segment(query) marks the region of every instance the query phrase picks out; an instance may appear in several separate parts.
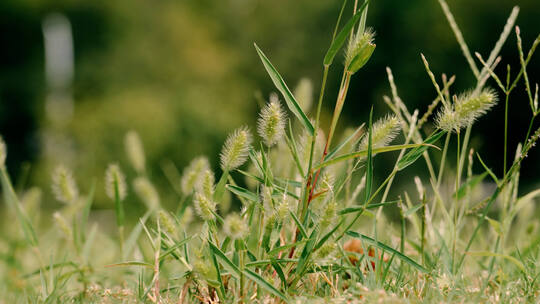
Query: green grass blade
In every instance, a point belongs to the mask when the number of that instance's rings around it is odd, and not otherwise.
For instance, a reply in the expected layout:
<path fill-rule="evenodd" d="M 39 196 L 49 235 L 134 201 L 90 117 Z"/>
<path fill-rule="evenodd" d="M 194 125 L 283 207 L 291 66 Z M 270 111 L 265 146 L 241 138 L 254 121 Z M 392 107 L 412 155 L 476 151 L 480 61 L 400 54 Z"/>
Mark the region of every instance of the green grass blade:
<path fill-rule="evenodd" d="M 254 45 L 263 64 L 268 73 L 277 89 L 281 92 L 285 100 L 287 105 L 293 114 L 299 119 L 302 124 L 307 130 L 312 137 L 314 134 L 314 128 L 306 115 L 301 108 L 293 95 L 290 90 L 285 83 L 281 76 L 265 55 L 259 48 L 255 43 Z"/>
<path fill-rule="evenodd" d="M 308 236 L 305 228 L 298 218 L 297 217 L 292 211 L 289 211 L 289 212 L 296 224 L 300 232 L 304 238 L 307 238 Z"/>
<path fill-rule="evenodd" d="M 383 243 L 375 240 L 362 234 L 352 231 L 347 231 L 346 234 L 352 237 L 357 238 L 373 245 L 381 249 L 389 252 L 396 255 L 400 259 L 411 266 L 422 272 L 427 273 L 428 270 L 407 256 L 402 253 Z"/>
<path fill-rule="evenodd" d="M 433 134 L 423 142 L 425 144 L 415 148 L 404 155 L 402 159 L 398 162 L 397 166 L 398 172 L 404 169 L 415 162 L 425 151 L 442 137 L 445 133 L 443 130 Z"/>
<path fill-rule="evenodd" d="M 225 268 L 227 268 L 231 274 L 235 275 L 236 278 L 239 278 L 241 272 L 238 266 L 234 263 L 216 246 L 212 243 L 208 241 L 211 250 L 215 255 L 217 257 L 222 261 Z"/>
<path fill-rule="evenodd" d="M 363 128 L 365 124 L 363 124 L 357 128 L 351 135 L 338 145 L 331 151 L 330 151 L 326 157 L 326 159 L 333 159 L 331 158 L 344 147 L 352 140 L 354 139 L 358 139 L 361 131 Z"/>
<path fill-rule="evenodd" d="M 476 176 L 468 181 L 469 182 L 464 183 L 453 196 L 454 198 L 461 199 L 465 196 L 469 188 L 471 190 L 478 184 L 487 176 L 488 172 L 485 172 L 480 175 Z"/>
<path fill-rule="evenodd" d="M 237 186 L 229 184 L 226 184 L 226 189 L 235 194 L 239 196 L 254 202 L 259 202 L 258 196 L 254 193 L 244 188 Z"/>
<path fill-rule="evenodd" d="M 14 190 L 8 175 L 6 168 L 3 165 L 0 169 L 0 176 L 2 187 L 4 194 L 4 198 L 6 202 L 11 208 L 15 210 L 17 217 L 22 229 L 26 239 L 30 246 L 34 247 L 38 247 L 38 242 L 36 234 L 32 224 L 30 220 L 26 214 Z"/>
<path fill-rule="evenodd" d="M 323 63 L 326 67 L 327 66 L 331 65 L 336 55 L 343 45 L 356 24 L 360 19 L 363 11 L 367 5 L 367 0 L 354 15 L 345 25 L 333 41 L 326 54 L 324 58 Z"/>
<path fill-rule="evenodd" d="M 173 253 L 177 248 L 181 247 L 185 244 L 192 239 L 192 237 L 188 237 L 177 243 L 171 247 L 169 248 L 163 253 L 159 256 L 159 261 L 161 261 L 166 258 L 169 254 Z"/>
<path fill-rule="evenodd" d="M 148 210 L 143 216 L 137 223 L 137 224 L 133 229 L 126 241 L 124 245 L 123 259 L 127 258 L 130 252 L 132 252 L 143 229 L 142 224 L 146 223 L 147 219 L 151 215 L 152 211 Z"/>
<path fill-rule="evenodd" d="M 313 170 L 317 170 L 337 163 L 351 159 L 362 157 L 367 157 L 367 150 L 362 150 L 360 151 L 354 152 L 341 155 L 333 159 L 328 160 L 314 167 Z M 424 146 L 428 147 L 439 148 L 430 144 L 421 143 L 419 144 L 410 144 L 394 145 L 378 148 L 372 149 L 373 154 L 388 152 L 397 151 L 404 149 L 416 148 Z"/>
<path fill-rule="evenodd" d="M 287 303 L 288 303 L 288 298 L 283 293 L 278 290 L 271 284 L 259 275 L 256 273 L 246 268 L 243 272 L 245 276 L 252 280 L 253 281 L 258 285 L 272 294 L 280 298 Z"/>
<path fill-rule="evenodd" d="M 371 193 L 373 182 L 373 153 L 372 138 L 373 126 L 372 122 L 373 112 L 373 106 L 370 112 L 368 131 L 368 140 L 367 159 L 366 164 L 367 162 L 366 174 L 365 197 L 365 204 L 367 207 Z"/>
<path fill-rule="evenodd" d="M 316 244 L 318 233 L 318 228 L 315 228 L 312 232 L 306 244 L 303 249 L 297 265 L 296 272 L 296 276 L 301 276 L 304 272 L 304 271 L 308 264 L 308 262 L 312 252 L 313 252 Z"/>

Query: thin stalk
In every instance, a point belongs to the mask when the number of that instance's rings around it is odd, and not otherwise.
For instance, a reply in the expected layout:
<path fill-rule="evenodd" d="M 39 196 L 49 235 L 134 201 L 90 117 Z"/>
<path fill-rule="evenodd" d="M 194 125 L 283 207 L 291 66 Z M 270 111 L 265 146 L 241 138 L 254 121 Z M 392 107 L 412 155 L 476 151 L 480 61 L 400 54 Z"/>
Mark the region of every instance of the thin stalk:
<path fill-rule="evenodd" d="M 457 229 L 457 223 L 458 209 L 459 199 L 457 194 L 459 189 L 460 183 L 460 179 L 461 175 L 460 166 L 458 166 L 457 169 L 455 188 L 455 205 L 453 209 L 453 217 L 454 219 L 453 224 L 453 228 L 452 251 L 452 263 L 451 267 L 453 273 L 454 270 L 454 265 L 456 249 Z M 456 158 L 458 163 L 460 159 L 460 133 L 458 130 L 457 135 L 457 153 Z"/>
<path fill-rule="evenodd" d="M 449 142 L 451 136 L 451 132 L 448 132 L 446 138 L 442 156 L 441 160 L 441 164 L 437 180 L 437 188 L 441 187 L 440 186 L 441 181 L 445 166 L 446 158 Z"/>
<path fill-rule="evenodd" d="M 508 92 L 504 95 L 506 95 L 505 100 L 505 114 L 504 133 L 504 146 L 503 165 L 503 175 L 507 174 L 506 173 L 507 161 L 507 143 L 508 117 L 509 97 L 509 92 Z"/>

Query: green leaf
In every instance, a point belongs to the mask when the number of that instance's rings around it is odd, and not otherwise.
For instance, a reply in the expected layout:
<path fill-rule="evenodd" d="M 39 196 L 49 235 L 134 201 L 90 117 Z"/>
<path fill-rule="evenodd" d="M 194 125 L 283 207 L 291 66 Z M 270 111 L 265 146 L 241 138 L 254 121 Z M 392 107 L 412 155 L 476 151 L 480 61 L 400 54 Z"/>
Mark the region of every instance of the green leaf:
<path fill-rule="evenodd" d="M 400 259 L 411 266 L 422 272 L 426 273 L 429 271 L 423 267 L 407 256 L 402 253 L 383 243 L 375 240 L 362 234 L 352 231 L 347 231 L 346 234 L 355 238 L 360 239 L 377 247 L 381 249 L 389 252 L 396 255 Z"/>
<path fill-rule="evenodd" d="M 220 179 L 217 185 L 216 186 L 214 194 L 214 200 L 218 202 L 221 202 L 222 196 L 223 196 L 227 180 L 229 175 L 229 171 L 225 170 L 222 174 Z"/>
<path fill-rule="evenodd" d="M 469 188 L 471 190 L 487 176 L 488 172 L 484 172 L 484 173 L 473 178 L 466 183 L 463 184 L 453 196 L 454 198 L 461 199 L 465 196 Z"/>
<path fill-rule="evenodd" d="M 338 152 L 352 140 L 356 138 L 357 139 L 359 139 L 361 130 L 362 130 L 365 124 L 363 124 L 354 131 L 356 132 L 354 132 L 341 143 L 337 146 L 331 151 L 330 151 L 326 157 L 326 159 L 332 159 L 333 156 Z"/>
<path fill-rule="evenodd" d="M 135 246 L 140 235 L 143 229 L 142 225 L 145 223 L 152 212 L 153 211 L 149 210 L 143 216 L 137 223 L 124 244 L 124 246 L 123 259 L 127 259 L 128 256 L 132 251 Z"/>
<path fill-rule="evenodd" d="M 306 268 L 308 264 L 309 258 L 314 250 L 316 244 L 318 232 L 319 232 L 317 226 L 312 232 L 307 242 L 302 251 L 301 255 L 297 264 L 296 273 L 297 277 L 303 274 L 305 269 Z"/>
<path fill-rule="evenodd" d="M 283 271 L 281 267 L 274 258 L 271 258 L 271 264 L 273 268 L 274 268 L 280 279 L 283 287 L 285 287 L 287 282 Z"/>
<path fill-rule="evenodd" d="M 224 266 L 230 270 L 231 274 L 235 275 L 238 278 L 240 275 L 242 273 L 261 287 L 265 289 L 269 292 L 279 297 L 283 300 L 287 302 L 288 301 L 287 297 L 268 282 L 254 272 L 248 269 L 241 271 L 238 266 L 233 263 L 220 249 L 213 244 L 214 243 L 209 242 L 209 245 L 215 256 L 219 258 L 224 264 Z"/>
<path fill-rule="evenodd" d="M 444 131 L 440 131 L 433 134 L 423 142 L 425 144 L 415 148 L 404 155 L 402 159 L 398 162 L 397 166 L 398 172 L 404 169 L 415 162 L 430 146 L 441 138 L 445 133 Z"/>
<path fill-rule="evenodd" d="M 210 250 L 212 257 L 212 261 L 215 268 L 216 269 L 217 281 L 219 288 L 220 295 L 223 300 L 225 296 L 225 290 L 221 276 L 221 273 L 219 265 L 217 261 L 216 256 L 214 250 Z"/>
<path fill-rule="evenodd" d="M 373 127 L 372 122 L 373 110 L 373 106 L 370 112 L 369 121 L 368 138 L 367 161 L 366 175 L 365 196 L 365 201 L 364 206 L 368 204 L 371 193 L 373 181 L 373 154 L 372 137 Z"/>
<path fill-rule="evenodd" d="M 248 269 L 243 270 L 244 275 L 253 281 L 261 287 L 269 292 L 274 295 L 280 297 L 283 301 L 288 302 L 288 298 L 281 292 L 278 290 L 271 284 L 259 275 L 256 273 Z"/>
<path fill-rule="evenodd" d="M 338 52 L 342 47 L 355 25 L 361 17 L 363 11 L 367 5 L 367 0 L 360 8 L 356 13 L 345 25 L 333 41 L 324 58 L 323 63 L 325 66 L 331 65 L 335 57 Z"/>
<path fill-rule="evenodd" d="M 305 228 L 298 218 L 297 217 L 292 211 L 289 211 L 289 212 L 293 218 L 296 223 L 297 226 L 301 234 L 304 238 L 307 238 L 308 236 Z"/>
<path fill-rule="evenodd" d="M 272 256 L 280 252 L 281 251 L 283 251 L 293 247 L 296 247 L 308 241 L 305 239 L 300 241 L 288 244 L 287 244 L 277 247 L 274 248 L 268 252 L 268 255 Z"/>
<path fill-rule="evenodd" d="M 314 128 L 313 126 L 301 108 L 293 95 L 278 72 L 274 67 L 269 60 L 256 44 L 254 45 L 263 64 L 268 73 L 277 89 L 281 92 L 289 108 L 307 130 L 312 137 L 314 134 Z"/>
<path fill-rule="evenodd" d="M 32 247 L 38 247 L 38 240 L 34 229 L 32 224 L 30 220 L 26 214 L 23 207 L 14 190 L 10 180 L 5 166 L 0 167 L 0 177 L 3 190 L 4 194 L 4 199 L 8 205 L 16 211 L 16 215 L 24 234 L 27 241 Z"/>
<path fill-rule="evenodd" d="M 388 202 L 370 204 L 366 206 L 361 206 L 359 205 L 342 209 L 337 213 L 340 215 L 357 212 L 364 211 L 367 209 L 372 209 L 388 205 L 397 203 L 399 200 L 395 200 L 393 201 L 386 201 Z"/>
<path fill-rule="evenodd" d="M 247 199 L 254 202 L 258 202 L 259 201 L 258 196 L 254 193 L 244 188 L 237 186 L 229 184 L 227 184 L 226 187 L 229 191 L 239 196 Z"/>
<path fill-rule="evenodd" d="M 403 215 L 405 217 L 407 217 L 415 213 L 421 208 L 422 208 L 423 204 L 420 204 L 416 205 L 408 209 Z"/>
<path fill-rule="evenodd" d="M 367 156 L 367 150 L 362 150 L 360 151 L 354 152 L 341 155 L 333 159 L 331 159 L 319 164 L 312 169 L 317 170 L 325 167 L 331 165 L 354 158 L 363 157 Z M 436 146 L 428 144 L 422 143 L 420 144 L 413 144 L 393 145 L 377 148 L 372 149 L 373 154 L 396 151 L 404 149 L 415 148 L 422 147 L 422 146 L 438 148 Z"/>
<path fill-rule="evenodd" d="M 191 240 L 192 237 L 188 237 L 172 246 L 167 249 L 164 253 L 160 255 L 159 260 L 160 261 L 167 257 L 167 256 L 173 252 L 178 248 L 182 246 L 186 243 Z"/>
<path fill-rule="evenodd" d="M 149 263 L 137 261 L 127 261 L 129 262 L 124 262 L 106 265 L 104 267 L 108 268 L 117 267 L 138 266 L 145 267 L 152 269 L 155 268 L 153 267 L 155 266 Z"/>
<path fill-rule="evenodd" d="M 208 241 L 211 250 L 215 255 L 217 257 L 224 263 L 225 268 L 227 268 L 231 274 L 235 275 L 236 279 L 237 278 L 239 277 L 241 272 L 238 266 L 231 261 L 219 248 L 212 243 Z"/>
<path fill-rule="evenodd" d="M 345 220 L 344 218 L 340 220 L 340 221 L 336 226 L 320 239 L 316 246 L 313 248 L 316 250 L 320 248 L 333 234 L 344 222 Z"/>

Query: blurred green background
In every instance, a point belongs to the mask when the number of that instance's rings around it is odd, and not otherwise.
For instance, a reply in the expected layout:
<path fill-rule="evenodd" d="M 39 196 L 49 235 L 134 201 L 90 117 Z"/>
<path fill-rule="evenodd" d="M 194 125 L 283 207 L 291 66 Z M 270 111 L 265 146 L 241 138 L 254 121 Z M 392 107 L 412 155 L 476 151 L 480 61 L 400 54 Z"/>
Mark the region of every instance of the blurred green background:
<path fill-rule="evenodd" d="M 342 1 L 284 0 L 195 0 L 157 1 L 2 0 L 0 7 L 0 132 L 8 144 L 8 168 L 19 189 L 33 183 L 43 186 L 45 195 L 50 196 L 49 178 L 52 167 L 61 162 L 71 167 L 82 190 L 87 191 L 93 180 L 97 181 L 99 197 L 103 197 L 103 174 L 108 163 L 118 161 L 128 176 L 132 176 L 124 153 L 123 138 L 127 130 L 136 130 L 143 140 L 151 175 L 162 188 L 168 187 L 159 164 L 168 158 L 182 169 L 194 156 L 206 154 L 218 171 L 218 153 L 227 133 L 243 124 L 254 126 L 259 106 L 256 96 L 266 97 L 274 89 L 253 48 L 256 41 L 293 88 L 303 76 L 313 81 L 314 93 L 319 91 L 322 63 Z M 457 76 L 453 92 L 458 93 L 474 86 L 474 79 L 439 5 L 436 0 L 395 1 L 375 0 L 369 6 L 368 25 L 376 31 L 377 48 L 370 62 L 353 79 L 340 126 L 356 126 L 366 121 L 370 106 L 374 105 L 376 118 L 389 112 L 381 97 L 390 94 L 385 67 L 392 67 L 400 95 L 409 109 L 419 108 L 421 115 L 435 96 L 435 92 L 420 60 L 420 51 L 426 55 L 434 72 Z M 540 0 L 457 0 L 448 2 L 472 51 L 478 51 L 486 58 L 498 37 L 514 5 L 520 6 L 519 24 L 526 51 L 540 30 Z M 68 119 L 53 121 L 46 112 L 46 101 L 51 91 L 45 76 L 44 20 L 52 14 L 62 14 L 70 22 L 74 46 L 74 77 L 67 91 L 74 101 L 73 113 Z M 503 119 L 504 108 L 501 101 L 494 111 L 479 121 L 474 129 L 473 145 L 496 172 L 502 173 Z M 521 83 L 510 104 L 510 151 L 524 138 L 531 112 Z M 535 149 L 526 161 L 522 173 L 523 191 L 539 185 L 540 153 Z M 519 66 L 515 35 L 513 33 L 501 52 L 502 60 L 496 71 L 502 76 L 509 63 L 515 76 Z M 323 121 L 326 130 L 340 80 L 341 62 L 337 62 L 331 71 Z M 540 80 L 540 58 L 536 55 L 528 68 L 530 80 Z M 392 158 L 381 158 L 378 164 L 380 170 L 390 169 Z M 108 208 L 106 199 L 96 201 L 96 207 Z M 352 9 L 350 0 L 347 17 Z"/>

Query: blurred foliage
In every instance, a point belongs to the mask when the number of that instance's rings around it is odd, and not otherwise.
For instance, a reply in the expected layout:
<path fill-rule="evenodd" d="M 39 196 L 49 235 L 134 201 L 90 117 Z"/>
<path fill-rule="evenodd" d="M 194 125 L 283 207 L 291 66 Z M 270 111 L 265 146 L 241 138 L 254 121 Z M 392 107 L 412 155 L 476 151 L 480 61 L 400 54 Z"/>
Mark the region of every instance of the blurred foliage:
<path fill-rule="evenodd" d="M 23 161 L 38 162 L 29 169 L 32 181 L 45 187 L 48 196 L 48 182 L 52 166 L 50 155 L 72 167 L 82 188 L 87 189 L 94 178 L 98 181 L 98 206 L 105 204 L 102 179 L 107 163 L 119 161 L 126 170 L 123 142 L 124 133 L 132 129 L 138 131 L 143 140 L 151 173 L 164 187 L 168 186 L 159 166 L 164 159 L 171 159 L 180 170 L 196 155 L 207 154 L 217 170 L 218 152 L 227 133 L 243 123 L 253 126 L 256 117 L 257 103 L 255 92 L 260 91 L 266 98 L 273 88 L 251 44 L 255 41 L 272 60 L 291 87 L 304 75 L 314 81 L 314 91 L 318 92 L 322 59 L 329 43 L 341 1 L 230 0 L 150 1 L 5 0 L 0 3 L 0 82 L 0 132 L 6 139 L 9 149 L 8 165 L 16 180 L 24 180 Z M 379 117 L 388 111 L 381 97 L 389 92 L 385 69 L 388 65 L 393 69 L 400 95 L 410 109 L 418 107 L 421 113 L 436 95 L 421 63 L 419 53 L 424 52 L 436 74 L 457 75 L 454 93 L 468 89 L 473 82 L 473 77 L 436 0 L 397 1 L 377 0 L 369 6 L 369 26 L 375 28 L 377 48 L 368 66 L 354 78 L 344 112 L 347 120 L 340 125 L 357 125 L 366 119 L 372 103 Z M 71 20 L 75 47 L 75 76 L 73 91 L 76 104 L 73 119 L 59 131 L 69 140 L 53 140 L 53 147 L 43 148 L 44 130 L 51 127 L 44 114 L 45 86 L 41 21 L 50 12 L 61 12 Z M 472 51 L 479 51 L 485 58 L 492 48 L 514 4 L 521 7 L 519 21 L 526 50 L 538 32 L 540 4 L 537 0 L 468 1 L 456 0 L 449 3 Z M 485 153 L 502 146 L 502 139 L 488 137 L 494 127 L 503 133 L 502 112 L 505 108 L 499 105 L 493 114 L 478 122 L 477 127 L 485 137 L 473 138 L 473 144 Z M 510 109 L 510 134 L 525 134 L 528 106 L 521 89 Z M 503 61 L 496 71 L 503 74 L 507 63 L 519 70 L 514 35 L 502 50 Z M 536 173 L 540 168 L 540 158 L 537 153 L 530 156 L 522 178 L 537 183 Z M 329 79 L 328 92 L 338 92 L 338 64 Z M 529 67 L 530 79 L 538 79 L 540 63 L 536 57 Z M 501 160 L 485 158 L 497 172 L 502 171 Z M 326 110 L 332 110 L 334 97 L 331 93 L 326 98 Z M 509 145 L 513 148 L 522 138 L 511 135 Z M 328 127 L 328 114 L 323 112 L 323 128 Z M 169 204 L 175 204 L 173 198 L 167 198 Z"/>

